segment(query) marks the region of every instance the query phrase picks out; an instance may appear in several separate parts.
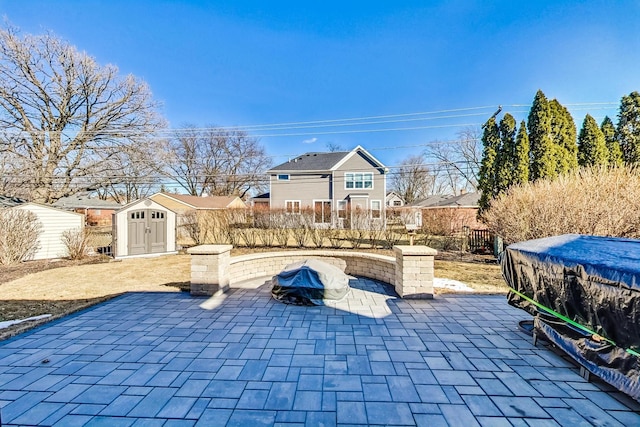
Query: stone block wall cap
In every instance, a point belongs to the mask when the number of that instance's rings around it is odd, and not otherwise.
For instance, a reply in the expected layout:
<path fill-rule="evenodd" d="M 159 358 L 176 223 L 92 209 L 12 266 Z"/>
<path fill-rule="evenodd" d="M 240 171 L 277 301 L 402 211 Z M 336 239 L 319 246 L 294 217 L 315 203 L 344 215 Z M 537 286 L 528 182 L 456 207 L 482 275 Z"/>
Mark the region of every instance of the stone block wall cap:
<path fill-rule="evenodd" d="M 216 255 L 231 251 L 233 247 L 232 245 L 200 245 L 187 249 L 187 254 L 204 255 Z"/>
<path fill-rule="evenodd" d="M 427 246 L 417 245 L 413 246 L 409 245 L 397 245 L 393 247 L 394 252 L 398 252 L 404 255 L 431 255 L 435 256 L 437 254 L 437 250 Z"/>

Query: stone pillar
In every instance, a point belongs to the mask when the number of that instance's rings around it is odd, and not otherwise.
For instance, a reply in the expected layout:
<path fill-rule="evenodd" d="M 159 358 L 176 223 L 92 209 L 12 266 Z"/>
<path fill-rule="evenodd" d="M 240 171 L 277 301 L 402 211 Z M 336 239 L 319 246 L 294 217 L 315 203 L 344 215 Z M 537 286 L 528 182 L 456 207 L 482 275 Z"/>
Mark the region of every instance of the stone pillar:
<path fill-rule="evenodd" d="M 438 253 L 435 249 L 425 246 L 416 246 L 398 245 L 393 248 L 396 260 L 395 275 L 395 289 L 401 298 L 426 299 L 432 299 L 434 292 L 433 284 L 434 274 L 434 256 Z"/>
<path fill-rule="evenodd" d="M 226 290 L 229 286 L 230 261 L 231 257 L 230 252 L 233 245 L 202 245 L 187 249 L 187 251 L 191 256 L 191 295 L 198 296 L 211 296 L 217 292 Z"/>

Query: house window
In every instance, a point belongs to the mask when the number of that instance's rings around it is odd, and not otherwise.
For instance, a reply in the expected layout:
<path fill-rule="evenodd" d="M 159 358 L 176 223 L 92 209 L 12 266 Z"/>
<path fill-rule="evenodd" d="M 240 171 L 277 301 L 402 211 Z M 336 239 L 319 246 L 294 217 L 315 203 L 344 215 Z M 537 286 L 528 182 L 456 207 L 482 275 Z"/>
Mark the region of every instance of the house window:
<path fill-rule="evenodd" d="M 345 173 L 345 189 L 373 189 L 373 173 Z"/>
<path fill-rule="evenodd" d="M 374 218 L 381 218 L 381 216 L 382 204 L 380 200 L 371 200 L 370 205 L 371 203 L 371 217 Z"/>
<path fill-rule="evenodd" d="M 347 218 L 347 201 L 345 200 L 341 200 L 337 202 L 337 208 L 338 218 L 342 219 Z"/>
<path fill-rule="evenodd" d="M 314 223 L 319 224 L 331 224 L 331 201 L 314 201 Z"/>
<path fill-rule="evenodd" d="M 298 200 L 287 200 L 285 203 L 286 208 L 286 212 L 290 214 L 299 214 L 300 212 L 300 201 Z"/>
<path fill-rule="evenodd" d="M 289 181 L 290 179 L 290 175 L 288 174 L 278 174 L 277 176 L 277 180 L 280 181 Z"/>
<path fill-rule="evenodd" d="M 402 202 L 399 200 L 394 200 L 393 202 L 393 206 L 395 207 L 399 207 L 402 206 Z"/>

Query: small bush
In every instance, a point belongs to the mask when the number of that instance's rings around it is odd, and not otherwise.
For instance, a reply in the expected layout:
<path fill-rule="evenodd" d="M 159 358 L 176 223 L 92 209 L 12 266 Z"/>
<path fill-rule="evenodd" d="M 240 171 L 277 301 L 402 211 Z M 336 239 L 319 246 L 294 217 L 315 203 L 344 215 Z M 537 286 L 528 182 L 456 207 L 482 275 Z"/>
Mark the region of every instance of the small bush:
<path fill-rule="evenodd" d="M 32 258 L 39 248 L 38 240 L 42 230 L 42 226 L 36 215 L 29 211 L 18 209 L 0 209 L 0 264 L 5 265 L 11 265 Z"/>
<path fill-rule="evenodd" d="M 90 231 L 86 229 L 74 229 L 72 230 L 67 230 L 62 233 L 62 241 L 66 249 L 69 259 L 74 260 L 79 260 L 85 258 L 88 254 L 92 235 Z"/>
<path fill-rule="evenodd" d="M 541 180 L 512 188 L 505 194 L 491 201 L 490 207 L 483 215 L 483 220 L 492 232 L 502 237 L 505 243 L 509 243 L 570 233 L 621 237 L 640 238 L 640 170 L 636 168 L 622 167 L 618 168 L 594 167 L 576 171 L 553 180 Z"/>

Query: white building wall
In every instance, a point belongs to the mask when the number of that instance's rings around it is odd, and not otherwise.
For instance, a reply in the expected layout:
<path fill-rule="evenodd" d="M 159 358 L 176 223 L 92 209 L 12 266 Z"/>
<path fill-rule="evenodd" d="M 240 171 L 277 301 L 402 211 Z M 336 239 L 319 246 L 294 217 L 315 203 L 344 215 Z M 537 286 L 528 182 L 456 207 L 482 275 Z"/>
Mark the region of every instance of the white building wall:
<path fill-rule="evenodd" d="M 45 259 L 60 258 L 68 256 L 67 250 L 62 241 L 62 235 L 65 231 L 72 230 L 81 230 L 84 226 L 84 215 L 47 206 L 33 203 L 26 203 L 13 208 L 29 211 L 36 215 L 42 226 L 42 232 L 39 238 L 40 247 L 33 257 L 34 260 Z"/>

